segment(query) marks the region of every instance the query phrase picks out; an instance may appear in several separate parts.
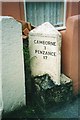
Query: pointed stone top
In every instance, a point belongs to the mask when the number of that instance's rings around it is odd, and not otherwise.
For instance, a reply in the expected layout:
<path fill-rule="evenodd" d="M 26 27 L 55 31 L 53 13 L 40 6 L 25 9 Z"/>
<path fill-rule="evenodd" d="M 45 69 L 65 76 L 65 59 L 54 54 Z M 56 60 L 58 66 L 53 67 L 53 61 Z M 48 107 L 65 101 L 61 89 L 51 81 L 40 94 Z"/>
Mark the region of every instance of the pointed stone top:
<path fill-rule="evenodd" d="M 0 21 L 5 20 L 9 20 L 7 19 L 12 20 L 13 20 L 17 23 L 21 24 L 21 23 L 17 21 L 14 17 L 8 16 L 0 16 Z"/>
<path fill-rule="evenodd" d="M 0 21 L 3 19 L 8 19 L 13 17 L 7 16 L 0 16 Z"/>
<path fill-rule="evenodd" d="M 14 18 L 10 16 L 0 16 L 0 22 L 1 22 L 0 26 L 2 26 L 2 23 L 8 25 L 6 26 L 10 25 L 8 26 L 13 25 L 13 27 L 17 25 L 18 28 L 18 26 L 22 27 L 21 23 L 19 22 Z"/>
<path fill-rule="evenodd" d="M 48 22 L 46 22 L 41 25 L 37 27 L 30 31 L 30 35 L 37 34 L 44 36 L 45 35 L 50 35 L 51 36 L 56 35 L 60 35 L 60 34 L 53 25 Z"/>

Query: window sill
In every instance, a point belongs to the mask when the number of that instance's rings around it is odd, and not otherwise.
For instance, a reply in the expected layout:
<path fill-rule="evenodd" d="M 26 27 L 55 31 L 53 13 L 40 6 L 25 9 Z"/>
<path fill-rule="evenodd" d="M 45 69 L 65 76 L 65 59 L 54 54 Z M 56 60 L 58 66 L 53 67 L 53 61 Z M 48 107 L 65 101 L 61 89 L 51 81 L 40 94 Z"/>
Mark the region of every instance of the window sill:
<path fill-rule="evenodd" d="M 61 30 L 66 30 L 66 26 L 61 26 L 63 27 L 56 27 L 56 29 L 60 31 Z"/>

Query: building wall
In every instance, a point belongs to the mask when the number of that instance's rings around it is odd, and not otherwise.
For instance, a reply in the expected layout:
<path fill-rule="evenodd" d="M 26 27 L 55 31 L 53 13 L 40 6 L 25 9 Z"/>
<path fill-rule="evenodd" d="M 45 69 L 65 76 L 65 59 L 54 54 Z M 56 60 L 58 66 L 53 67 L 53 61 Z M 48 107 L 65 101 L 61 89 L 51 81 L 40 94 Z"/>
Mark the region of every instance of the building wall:
<path fill-rule="evenodd" d="M 0 15 L 7 16 L 11 16 L 15 18 L 15 19 L 24 20 L 25 20 L 24 15 L 24 3 L 22 2 L 1 2 L 0 5 L 0 9 L 3 9 L 1 10 L 0 11 L 1 11 L 0 14 Z"/>
<path fill-rule="evenodd" d="M 78 10 L 79 2 L 67 2 L 67 12 L 66 16 L 67 18 L 71 16 L 79 14 L 79 8 Z M 70 0 L 68 0 L 68 1 L 69 1 Z"/>

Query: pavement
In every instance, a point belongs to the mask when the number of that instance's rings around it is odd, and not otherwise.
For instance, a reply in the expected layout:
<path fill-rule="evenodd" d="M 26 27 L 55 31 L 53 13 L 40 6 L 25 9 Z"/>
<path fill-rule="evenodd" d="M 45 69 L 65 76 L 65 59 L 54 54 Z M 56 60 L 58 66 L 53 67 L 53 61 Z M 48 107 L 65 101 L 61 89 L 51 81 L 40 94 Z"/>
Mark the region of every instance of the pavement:
<path fill-rule="evenodd" d="M 57 120 L 55 119 L 62 120 L 62 119 L 66 120 L 66 119 L 70 120 L 74 119 L 72 120 L 80 120 L 80 95 L 75 97 L 74 96 L 73 100 L 67 103 L 61 104 L 60 106 L 56 107 L 53 106 L 46 110 L 46 112 L 41 112 L 41 111 L 38 106 L 36 109 L 36 107 L 30 106 L 26 107 L 28 106 L 21 108 L 21 109 L 8 114 L 2 117 L 4 118 L 1 120 Z"/>

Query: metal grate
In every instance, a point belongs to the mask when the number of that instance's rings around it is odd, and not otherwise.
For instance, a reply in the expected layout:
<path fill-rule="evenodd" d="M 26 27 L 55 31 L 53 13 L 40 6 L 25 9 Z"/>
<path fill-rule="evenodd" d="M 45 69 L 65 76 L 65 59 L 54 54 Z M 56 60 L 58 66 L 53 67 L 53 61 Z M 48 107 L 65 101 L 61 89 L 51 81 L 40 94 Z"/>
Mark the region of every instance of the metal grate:
<path fill-rule="evenodd" d="M 27 21 L 31 22 L 32 25 L 36 26 L 42 24 L 44 22 L 49 22 L 55 26 L 58 27 L 63 26 L 64 22 L 64 2 L 27 2 L 25 3 L 26 7 L 26 13 Z"/>

